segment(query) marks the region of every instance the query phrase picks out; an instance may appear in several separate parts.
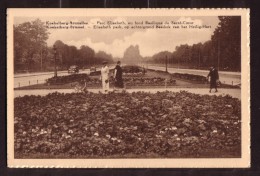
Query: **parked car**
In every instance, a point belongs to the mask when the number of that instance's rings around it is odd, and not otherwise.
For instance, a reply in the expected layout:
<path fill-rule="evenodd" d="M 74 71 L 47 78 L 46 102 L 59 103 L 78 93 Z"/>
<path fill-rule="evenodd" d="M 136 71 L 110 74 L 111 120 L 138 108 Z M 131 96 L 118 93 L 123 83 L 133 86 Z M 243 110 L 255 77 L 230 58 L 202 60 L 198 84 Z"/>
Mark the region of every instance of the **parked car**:
<path fill-rule="evenodd" d="M 73 65 L 69 67 L 68 72 L 69 73 L 79 73 L 79 67 L 75 65 Z"/>
<path fill-rule="evenodd" d="M 91 67 L 90 70 L 90 72 L 96 72 L 96 67 Z"/>

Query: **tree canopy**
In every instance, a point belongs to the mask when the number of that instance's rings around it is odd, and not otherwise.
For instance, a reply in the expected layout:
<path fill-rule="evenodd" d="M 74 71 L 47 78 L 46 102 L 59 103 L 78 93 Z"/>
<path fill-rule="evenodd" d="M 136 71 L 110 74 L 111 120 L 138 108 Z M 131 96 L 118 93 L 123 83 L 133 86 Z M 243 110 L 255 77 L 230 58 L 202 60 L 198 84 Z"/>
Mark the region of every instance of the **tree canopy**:
<path fill-rule="evenodd" d="M 54 55 L 53 46 L 47 46 L 47 40 L 50 34 L 42 21 L 36 19 L 35 21 L 27 22 L 22 23 L 18 25 L 14 25 L 14 68 L 15 72 L 25 70 L 30 71 L 49 70 L 53 70 L 54 64 Z M 97 53 L 90 47 L 86 45 L 82 45 L 79 49 L 75 46 L 71 46 L 63 43 L 61 40 L 57 40 L 54 44 L 56 48 L 57 53 L 56 58 L 58 68 L 65 69 L 72 65 L 77 65 L 83 67 L 100 64 L 104 61 L 113 62 L 113 56 L 102 51 L 100 51 Z"/>
<path fill-rule="evenodd" d="M 14 51 L 15 69 L 33 69 L 32 66 L 36 64 L 34 63 L 42 63 L 43 55 L 44 50 L 46 50 L 46 42 L 49 36 L 48 30 L 44 27 L 44 23 L 37 19 L 34 21 L 30 22 L 26 22 L 18 25 L 14 25 Z"/>
<path fill-rule="evenodd" d="M 155 54 L 151 57 L 146 57 L 144 58 L 140 55 L 139 46 L 129 46 L 125 51 L 121 62 L 128 63 L 139 63 L 150 62 L 164 64 L 167 57 L 168 63 L 180 67 L 202 69 L 214 65 L 221 70 L 241 71 L 241 17 L 237 16 L 219 16 L 219 23 L 212 35 L 210 40 L 203 43 L 197 43 L 190 45 L 184 43 L 171 50 L 173 51 L 162 51 Z M 35 20 L 30 22 L 25 22 L 18 25 L 14 25 L 14 67 L 15 71 L 24 70 L 53 70 L 54 55 L 53 46 L 48 47 L 47 44 L 49 33 L 43 22 L 38 19 Z M 81 67 L 85 67 L 100 64 L 104 61 L 111 63 L 115 60 L 119 60 L 121 58 L 114 59 L 112 55 L 102 51 L 95 52 L 90 46 L 82 45 L 79 49 L 75 46 L 71 46 L 64 43 L 60 40 L 57 40 L 54 44 L 57 49 L 57 53 L 56 58 L 58 67 L 65 69 L 72 65 L 77 65 Z"/>
<path fill-rule="evenodd" d="M 241 71 L 241 18 L 238 16 L 220 16 L 219 19 L 220 21 L 213 34 L 212 35 L 210 40 L 203 43 L 199 43 L 191 45 L 185 44 L 180 45 L 176 47 L 174 52 L 168 52 L 169 63 L 175 64 L 176 66 L 180 66 L 188 68 L 207 68 L 210 66 L 214 65 L 221 70 Z M 159 63 L 164 63 L 166 50 L 165 52 L 160 52 L 156 54 L 151 57 L 150 62 Z"/>

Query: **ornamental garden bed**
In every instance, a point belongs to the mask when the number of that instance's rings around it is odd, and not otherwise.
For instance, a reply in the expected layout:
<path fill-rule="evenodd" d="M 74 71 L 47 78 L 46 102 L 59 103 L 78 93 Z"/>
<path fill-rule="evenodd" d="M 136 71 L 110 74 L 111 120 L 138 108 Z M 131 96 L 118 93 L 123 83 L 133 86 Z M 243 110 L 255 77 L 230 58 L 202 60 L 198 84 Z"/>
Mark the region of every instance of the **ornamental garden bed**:
<path fill-rule="evenodd" d="M 140 67 L 141 66 L 131 65 L 125 65 L 127 66 L 122 66 L 122 69 L 124 73 L 143 73 L 144 72 L 144 68 Z"/>
<path fill-rule="evenodd" d="M 123 76 L 126 77 L 140 77 L 145 75 L 146 71 L 144 68 L 138 66 L 132 65 L 126 65 L 128 66 L 123 66 L 122 68 L 123 72 Z"/>
<path fill-rule="evenodd" d="M 195 83 L 204 84 L 206 84 L 208 82 L 206 77 L 204 76 L 191 74 L 181 73 L 173 73 L 171 74 L 161 70 L 156 70 L 148 69 L 148 70 L 157 72 L 158 73 L 163 74 L 167 74 L 171 75 L 171 77 L 187 81 Z"/>
<path fill-rule="evenodd" d="M 184 80 L 193 81 L 197 83 L 201 83 L 204 84 L 208 82 L 207 78 L 204 76 L 191 74 L 179 73 L 174 73 L 171 75 L 175 78 L 184 79 Z"/>
<path fill-rule="evenodd" d="M 95 75 L 91 76 L 87 74 L 72 74 L 74 75 L 59 76 L 56 78 L 54 77 L 47 79 L 45 84 L 32 85 L 24 87 L 18 88 L 15 89 L 63 89 L 65 88 L 70 89 L 72 88 L 78 83 L 84 84 L 86 82 L 87 89 L 88 88 L 101 88 L 101 84 L 100 75 Z M 173 80 L 170 75 L 162 75 L 151 71 L 140 77 L 138 76 L 123 76 L 124 83 L 127 88 L 146 87 L 151 87 L 155 86 L 160 87 L 165 87 L 165 85 L 170 86 L 176 86 L 176 82 L 174 78 Z M 109 82 L 110 80 L 110 87 L 114 87 L 114 80 L 112 76 L 111 76 Z"/>
<path fill-rule="evenodd" d="M 96 78 L 91 78 L 86 74 L 74 74 L 70 75 L 54 77 L 50 78 L 46 80 L 46 84 L 49 85 L 62 85 L 70 83 L 79 82 L 86 82 L 88 86 L 99 84 L 100 84 L 100 80 Z"/>
<path fill-rule="evenodd" d="M 76 75 L 71 75 L 58 77 L 56 78 L 54 77 L 47 80 L 47 85 L 54 85 L 71 84 L 72 87 L 74 83 L 79 82 L 82 84 L 83 84 L 86 82 L 87 87 L 96 87 L 101 86 L 101 80 L 97 78 L 91 77 L 90 77 L 86 74 L 74 74 Z M 163 86 L 168 85 L 166 86 L 171 86 L 176 84 L 176 82 L 175 80 L 171 78 L 167 79 L 168 78 L 154 77 L 125 77 L 124 79 L 123 77 L 124 83 L 125 85 L 133 87 L 138 86 Z M 112 76 L 110 79 L 110 84 L 113 88 L 114 82 L 114 80 Z"/>
<path fill-rule="evenodd" d="M 171 78 L 167 79 L 168 78 L 155 77 L 151 78 L 133 77 L 131 78 L 124 78 L 124 82 L 127 87 L 144 86 L 172 86 L 176 85 L 176 80 Z"/>
<path fill-rule="evenodd" d="M 127 93 L 110 93 L 106 94 L 98 93 L 75 93 L 69 94 L 53 93 L 46 96 L 30 96 L 18 97 L 14 99 L 14 144 L 15 158 L 159 158 L 164 157 L 174 158 L 205 157 L 203 158 L 241 157 L 241 103 L 238 99 L 227 96 L 218 96 L 200 95 L 189 93 L 184 91 L 176 93 L 166 91 L 153 94 L 141 92 Z"/>

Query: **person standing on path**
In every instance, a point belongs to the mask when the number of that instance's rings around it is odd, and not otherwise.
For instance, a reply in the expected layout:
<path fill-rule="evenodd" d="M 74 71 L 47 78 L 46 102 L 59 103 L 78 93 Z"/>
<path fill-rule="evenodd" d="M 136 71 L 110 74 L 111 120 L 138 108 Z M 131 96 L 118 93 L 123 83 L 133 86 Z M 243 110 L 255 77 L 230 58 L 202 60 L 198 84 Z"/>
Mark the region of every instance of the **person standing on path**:
<path fill-rule="evenodd" d="M 109 88 L 109 67 L 107 66 L 107 62 L 105 61 L 104 60 L 103 65 L 101 69 L 101 77 L 103 91 L 106 92 L 104 93 L 108 92 Z"/>
<path fill-rule="evenodd" d="M 123 71 L 120 65 L 122 64 L 120 63 L 122 62 L 118 61 L 116 66 L 114 70 L 116 71 L 114 71 L 115 87 L 116 89 L 120 89 L 124 88 L 123 79 L 122 77 Z"/>
<path fill-rule="evenodd" d="M 210 79 L 210 88 L 209 92 L 211 93 L 211 89 L 215 88 L 215 92 L 218 92 L 217 87 L 217 81 L 219 80 L 219 76 L 218 71 L 214 66 L 212 67 L 211 67 L 208 75 L 207 78 Z"/>

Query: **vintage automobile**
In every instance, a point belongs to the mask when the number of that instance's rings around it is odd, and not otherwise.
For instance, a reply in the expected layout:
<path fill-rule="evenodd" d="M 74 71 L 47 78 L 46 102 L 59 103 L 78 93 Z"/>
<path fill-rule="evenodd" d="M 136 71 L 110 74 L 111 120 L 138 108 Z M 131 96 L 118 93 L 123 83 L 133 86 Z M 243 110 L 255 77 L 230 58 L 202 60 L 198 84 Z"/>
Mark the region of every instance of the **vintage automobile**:
<path fill-rule="evenodd" d="M 90 72 L 96 72 L 96 67 L 91 67 L 90 70 Z"/>
<path fill-rule="evenodd" d="M 69 67 L 68 72 L 69 73 L 79 73 L 79 67 L 75 65 L 73 65 Z"/>

